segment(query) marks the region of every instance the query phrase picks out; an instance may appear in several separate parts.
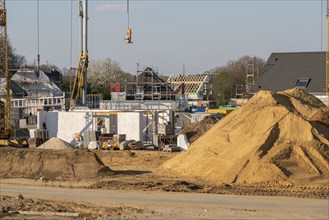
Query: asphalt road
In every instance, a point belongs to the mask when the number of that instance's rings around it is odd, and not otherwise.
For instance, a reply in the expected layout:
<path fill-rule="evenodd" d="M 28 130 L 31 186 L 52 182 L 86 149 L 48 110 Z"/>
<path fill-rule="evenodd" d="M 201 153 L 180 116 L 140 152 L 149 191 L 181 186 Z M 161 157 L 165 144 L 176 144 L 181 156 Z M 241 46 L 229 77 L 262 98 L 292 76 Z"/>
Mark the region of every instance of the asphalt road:
<path fill-rule="evenodd" d="M 86 202 L 90 204 L 110 207 L 119 204 L 140 205 L 156 207 L 172 207 L 189 208 L 193 207 L 198 208 L 202 208 L 206 207 L 219 209 L 221 208 L 240 209 L 267 210 L 273 213 L 283 212 L 298 213 L 305 217 L 329 217 L 329 201 L 327 200 L 286 197 L 249 196 L 222 195 L 214 194 L 186 193 L 155 192 L 127 191 L 98 190 L 92 189 L 74 189 L 36 186 L 18 185 L 0 184 L 0 191 L 1 195 L 17 196 L 19 193 L 28 198 L 54 200 L 66 200 L 77 202 Z"/>

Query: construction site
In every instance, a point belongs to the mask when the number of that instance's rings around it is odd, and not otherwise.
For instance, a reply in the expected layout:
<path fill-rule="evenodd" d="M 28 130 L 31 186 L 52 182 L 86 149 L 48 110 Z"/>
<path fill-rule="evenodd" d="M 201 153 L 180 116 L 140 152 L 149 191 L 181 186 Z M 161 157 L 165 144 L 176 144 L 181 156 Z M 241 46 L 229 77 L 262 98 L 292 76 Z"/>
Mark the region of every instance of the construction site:
<path fill-rule="evenodd" d="M 62 76 L 55 75 L 53 70 L 48 73 L 41 70 L 39 60 L 35 69 L 30 68 L 10 69 L 8 63 L 7 14 L 12 13 L 6 10 L 6 0 L 0 0 L 0 193 L 0 218 L 7 219 L 329 219 L 329 48 L 324 52 L 272 53 L 265 65 L 264 72 L 256 80 L 256 67 L 250 70 L 249 65 L 245 72 L 246 81 L 244 85 L 236 85 L 234 94 L 226 106 L 218 106 L 212 96 L 214 89 L 214 75 L 209 73 L 163 77 L 154 66 L 137 64 L 135 75 L 129 80 L 111 85 L 111 99 L 107 100 L 100 94 L 88 93 L 88 0 L 79 1 L 79 14 L 81 21 L 81 52 L 77 67 L 70 70 L 70 93 L 64 92 L 57 84 Z M 126 44 L 132 44 L 132 30 L 128 25 Z M 329 24 L 329 2 L 328 7 L 327 23 Z M 283 80 L 286 84 L 278 82 L 274 80 Z"/>

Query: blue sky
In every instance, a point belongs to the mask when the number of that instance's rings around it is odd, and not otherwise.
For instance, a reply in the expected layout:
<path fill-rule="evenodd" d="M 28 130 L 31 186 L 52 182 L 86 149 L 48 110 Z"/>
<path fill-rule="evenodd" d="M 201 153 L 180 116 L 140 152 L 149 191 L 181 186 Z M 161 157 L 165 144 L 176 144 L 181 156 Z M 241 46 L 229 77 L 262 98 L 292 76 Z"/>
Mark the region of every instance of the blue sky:
<path fill-rule="evenodd" d="M 89 52 L 90 60 L 104 59 L 108 57 L 119 62 L 123 70 L 132 73 L 136 73 L 136 63 L 143 65 L 152 65 L 158 68 L 160 74 L 181 74 L 185 62 L 186 73 L 200 73 L 218 66 L 224 65 L 229 61 L 245 55 L 254 55 L 267 59 L 271 52 L 325 51 L 325 23 L 326 1 L 316 0 L 306 0 L 240 1 L 229 0 L 197 1 L 130 1 L 130 25 L 133 30 L 133 44 L 128 45 L 124 43 L 127 25 L 126 1 L 89 0 Z M 80 48 L 78 5 L 78 0 L 73 0 L 72 36 L 73 40 L 71 57 L 71 0 L 39 0 L 40 12 L 40 47 L 41 63 L 49 62 L 60 67 L 68 67 L 77 65 Z M 37 54 L 37 0 L 7 0 L 8 34 L 11 41 L 18 53 L 25 55 L 28 61 L 32 62 Z M 321 16 L 321 1 L 323 6 Z"/>

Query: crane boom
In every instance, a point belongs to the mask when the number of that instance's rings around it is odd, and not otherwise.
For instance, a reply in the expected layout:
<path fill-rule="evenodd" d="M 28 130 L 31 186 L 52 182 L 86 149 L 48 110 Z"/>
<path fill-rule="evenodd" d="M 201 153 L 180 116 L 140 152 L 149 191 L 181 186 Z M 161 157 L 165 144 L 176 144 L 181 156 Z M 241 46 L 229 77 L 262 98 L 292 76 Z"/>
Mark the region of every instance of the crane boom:
<path fill-rule="evenodd" d="M 9 137 L 10 133 L 10 85 L 8 71 L 8 50 L 7 31 L 6 0 L 0 0 L 0 139 L 5 139 Z"/>

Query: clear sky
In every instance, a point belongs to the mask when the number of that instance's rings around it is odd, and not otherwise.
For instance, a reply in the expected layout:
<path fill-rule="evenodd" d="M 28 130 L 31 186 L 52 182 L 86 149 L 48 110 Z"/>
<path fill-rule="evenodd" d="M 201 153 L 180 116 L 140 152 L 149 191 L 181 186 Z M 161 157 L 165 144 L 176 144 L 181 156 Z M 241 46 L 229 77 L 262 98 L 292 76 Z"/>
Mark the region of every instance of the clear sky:
<path fill-rule="evenodd" d="M 96 0 L 89 0 L 89 38 L 88 42 L 90 60 L 104 59 L 108 57 L 119 62 L 123 70 L 134 74 L 136 70 L 136 64 L 157 66 L 160 74 L 181 74 L 185 62 L 186 74 L 193 73 L 200 73 L 218 66 L 225 65 L 227 61 L 235 59 L 244 55 L 254 55 L 267 59 L 272 52 L 285 52 L 318 51 L 325 50 L 325 27 L 326 1 L 316 0 L 256 0 L 252 1 L 244 0 L 207 0 L 182 1 L 130 0 L 130 25 L 133 30 L 133 44 L 128 45 L 124 43 L 127 27 L 126 1 Z M 41 63 L 49 62 L 63 68 L 77 65 L 80 49 L 80 38 L 78 10 L 78 0 L 72 0 L 72 9 L 70 0 L 39 0 L 40 44 Z M 38 47 L 37 16 L 37 0 L 7 0 L 8 32 L 9 38 L 19 54 L 25 55 L 29 63 L 37 56 Z M 71 54 L 71 23 L 72 27 L 72 57 Z"/>

